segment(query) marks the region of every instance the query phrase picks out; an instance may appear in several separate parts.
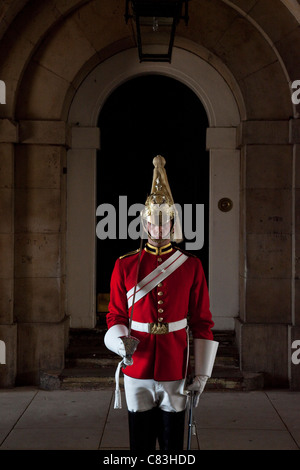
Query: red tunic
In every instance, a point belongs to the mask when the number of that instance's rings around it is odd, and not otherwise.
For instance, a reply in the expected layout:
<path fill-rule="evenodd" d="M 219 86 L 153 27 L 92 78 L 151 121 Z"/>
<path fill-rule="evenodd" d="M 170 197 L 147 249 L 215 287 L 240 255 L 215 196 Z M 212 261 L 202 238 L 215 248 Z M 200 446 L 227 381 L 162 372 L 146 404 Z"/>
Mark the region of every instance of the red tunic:
<path fill-rule="evenodd" d="M 133 320 L 148 323 L 160 321 L 169 323 L 187 318 L 193 337 L 212 340 L 213 336 L 211 329 L 214 325 L 209 307 L 209 299 L 206 281 L 201 262 L 197 257 L 185 252 L 188 256 L 188 259 L 156 287 L 134 305 Z M 142 379 L 153 379 L 157 381 L 170 381 L 184 378 L 186 371 L 187 335 L 185 329 L 161 335 L 139 332 L 132 329 L 131 334 L 141 340 L 133 357 L 133 364 L 122 371 L 130 377 Z M 132 306 L 128 311 L 126 293 L 135 286 L 139 252 L 135 252 L 116 261 L 111 280 L 111 288 L 109 310 L 107 317 L 108 328 L 119 323 L 128 326 Z M 143 249 L 141 256 L 139 277 L 140 281 L 174 253 L 177 248 L 173 247 L 167 254 L 156 255 Z"/>

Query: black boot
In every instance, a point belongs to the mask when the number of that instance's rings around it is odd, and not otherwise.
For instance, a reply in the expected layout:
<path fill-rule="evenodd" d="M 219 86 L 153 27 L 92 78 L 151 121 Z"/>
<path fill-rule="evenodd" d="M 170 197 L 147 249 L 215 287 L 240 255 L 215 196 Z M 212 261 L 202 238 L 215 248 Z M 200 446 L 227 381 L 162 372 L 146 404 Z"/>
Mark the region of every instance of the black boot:
<path fill-rule="evenodd" d="M 128 412 L 129 424 L 130 450 L 134 452 L 142 452 L 147 453 L 155 451 L 158 425 L 157 422 L 158 413 L 158 409 L 156 407 L 148 411 L 142 412 Z"/>
<path fill-rule="evenodd" d="M 177 412 L 168 412 L 161 410 L 159 410 L 160 417 L 159 422 L 159 433 L 158 438 L 160 450 L 166 450 L 176 452 L 183 450 L 184 440 L 185 411 Z"/>

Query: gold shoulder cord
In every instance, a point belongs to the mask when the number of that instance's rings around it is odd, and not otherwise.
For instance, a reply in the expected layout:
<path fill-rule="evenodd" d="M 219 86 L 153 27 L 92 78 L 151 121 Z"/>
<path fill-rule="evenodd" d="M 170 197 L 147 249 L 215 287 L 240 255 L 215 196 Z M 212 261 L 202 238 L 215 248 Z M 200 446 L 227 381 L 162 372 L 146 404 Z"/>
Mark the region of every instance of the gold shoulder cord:
<path fill-rule="evenodd" d="M 119 257 L 119 259 L 122 259 L 128 256 L 138 253 L 140 250 L 141 249 L 138 249 L 131 252 L 127 253 L 126 254 Z"/>

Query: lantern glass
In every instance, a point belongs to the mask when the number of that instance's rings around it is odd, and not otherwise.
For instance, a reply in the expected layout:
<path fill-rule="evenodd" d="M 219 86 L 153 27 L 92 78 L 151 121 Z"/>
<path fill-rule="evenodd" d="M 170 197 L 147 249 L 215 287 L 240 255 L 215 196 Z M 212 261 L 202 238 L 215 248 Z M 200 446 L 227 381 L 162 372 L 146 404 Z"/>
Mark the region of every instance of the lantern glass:
<path fill-rule="evenodd" d="M 173 18 L 157 17 L 147 18 L 149 17 L 141 17 L 139 26 L 140 30 L 138 43 L 140 51 L 140 60 L 152 60 L 154 57 L 157 60 L 169 60 L 171 55 L 171 47 L 173 43 L 172 32 Z"/>
<path fill-rule="evenodd" d="M 127 22 L 129 18 L 133 18 L 136 28 L 136 37 L 139 53 L 140 61 L 171 61 L 172 50 L 175 36 L 176 26 L 182 16 L 183 3 L 185 4 L 186 22 L 187 23 L 187 0 L 126 0 L 126 10 L 125 17 Z M 129 14 L 129 3 L 131 7 L 131 14 Z"/>

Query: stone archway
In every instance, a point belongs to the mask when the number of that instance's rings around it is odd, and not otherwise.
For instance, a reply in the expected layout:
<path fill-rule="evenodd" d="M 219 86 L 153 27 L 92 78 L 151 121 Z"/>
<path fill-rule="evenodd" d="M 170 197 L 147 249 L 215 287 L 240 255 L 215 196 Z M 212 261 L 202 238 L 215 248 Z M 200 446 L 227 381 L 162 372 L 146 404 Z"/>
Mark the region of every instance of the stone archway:
<path fill-rule="evenodd" d="M 96 242 L 95 197 L 95 170 L 97 149 L 99 145 L 99 130 L 96 126 L 99 113 L 103 104 L 112 91 L 122 83 L 129 79 L 142 74 L 156 73 L 175 78 L 188 86 L 198 96 L 206 110 L 210 126 L 207 131 L 207 147 L 210 152 L 211 169 L 210 238 L 210 286 L 211 304 L 217 329 L 234 329 L 234 319 L 239 313 L 239 283 L 238 270 L 239 256 L 237 248 L 239 241 L 239 152 L 236 148 L 236 131 L 241 119 L 240 115 L 243 109 L 243 103 L 239 100 L 240 110 L 237 104 L 238 100 L 221 74 L 213 67 L 195 54 L 174 48 L 172 64 L 151 63 L 137 63 L 135 50 L 128 50 L 114 56 L 97 66 L 85 79 L 75 95 L 69 112 L 68 121 L 72 129 L 72 144 L 68 154 L 68 198 L 67 269 L 67 286 L 68 312 L 73 327 L 94 327 L 96 318 L 95 305 L 95 246 Z M 223 197 L 228 197 L 234 201 L 233 210 L 223 214 L 218 208 L 218 200 Z"/>
<path fill-rule="evenodd" d="M 1 78 L 6 84 L 6 104 L 0 107 L 1 167 L 1 201 L 4 207 L 1 222 L 1 250 L 3 258 L 0 287 L 1 292 L 0 333 L 6 344 L 8 362 L 0 378 L 0 384 L 13 384 L 17 374 L 23 383 L 37 382 L 41 368 L 58 368 L 62 366 L 69 322 L 70 302 L 66 311 L 65 278 L 65 183 L 71 181 L 77 157 L 80 153 L 88 165 L 94 165 L 95 148 L 100 144 L 93 111 L 98 114 L 102 99 L 124 80 L 149 70 L 137 62 L 134 39 L 130 28 L 124 24 L 122 0 L 57 0 L 45 1 L 7 0 L 1 12 L 0 35 Z M 290 361 L 291 343 L 299 338 L 300 281 L 299 276 L 300 231 L 299 215 L 299 105 L 292 105 L 290 84 L 300 76 L 300 61 L 295 59 L 300 44 L 298 4 L 296 0 L 255 1 L 239 2 L 228 0 L 202 0 L 192 3 L 189 27 L 179 25 L 175 40 L 176 52 L 172 66 L 157 71 L 177 78 L 188 85 L 206 105 L 210 119 L 207 140 L 212 158 L 220 162 L 226 152 L 234 158 L 236 121 L 215 122 L 213 109 L 219 109 L 218 119 L 228 115 L 226 107 L 228 90 L 238 119 L 238 146 L 241 150 L 241 164 L 240 311 L 236 329 L 243 370 L 264 371 L 276 382 L 287 383 L 299 388 L 300 369 Z M 97 92 L 97 102 L 90 106 L 87 120 L 83 110 L 77 126 L 75 102 L 79 103 L 83 83 L 89 83 L 91 97 L 100 82 L 106 86 Z M 120 69 L 108 79 L 102 76 L 93 83 L 86 78 L 100 62 L 107 65 L 118 58 Z M 91 269 L 80 304 L 74 305 L 75 309 L 92 312 L 88 299 L 93 299 L 93 264 Z M 87 181 L 86 192 L 81 185 L 76 188 L 79 205 L 81 192 L 93 196 L 93 181 Z M 67 168 L 65 157 L 68 148 L 75 155 L 71 167 Z M 73 277 L 83 278 L 80 266 L 74 265 Z M 71 102 L 75 120 L 66 124 Z M 85 325 L 93 325 L 94 317 L 89 313 L 85 318 Z M 218 94 L 218 85 L 227 90 L 224 96 Z M 214 88 L 219 99 L 217 104 L 210 90 Z M 95 220 L 93 210 L 86 221 Z M 72 128 L 73 138 L 70 142 L 69 124 Z M 187 56 L 195 56 L 189 65 Z M 182 57 L 181 68 L 176 57 Z M 203 76 L 198 76 L 198 66 Z M 213 228 L 222 230 L 222 225 Z M 205 76 L 207 69 L 212 73 Z"/>

